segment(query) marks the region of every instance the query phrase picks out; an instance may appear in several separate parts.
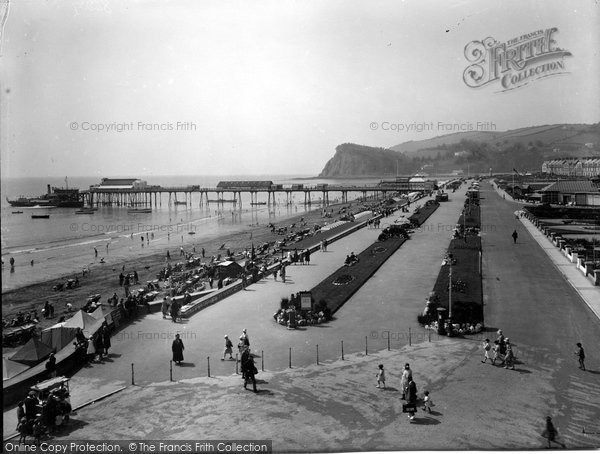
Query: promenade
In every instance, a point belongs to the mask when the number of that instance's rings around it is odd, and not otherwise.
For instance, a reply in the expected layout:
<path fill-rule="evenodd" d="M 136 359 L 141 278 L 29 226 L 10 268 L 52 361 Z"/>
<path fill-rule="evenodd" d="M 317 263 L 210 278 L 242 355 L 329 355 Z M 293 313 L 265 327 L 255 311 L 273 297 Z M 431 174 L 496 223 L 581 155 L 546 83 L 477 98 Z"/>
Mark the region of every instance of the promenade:
<path fill-rule="evenodd" d="M 451 195 L 451 201 L 441 205 L 424 227 L 414 234 L 337 313 L 334 322 L 291 332 L 273 322 L 272 315 L 283 295 L 310 288 L 340 265 L 348 252 L 361 250 L 374 240 L 379 231 L 364 229 L 331 245 L 328 253 L 314 253 L 309 266 L 289 266 L 290 283 L 266 279 L 192 317 L 186 324 L 176 325 L 156 314 L 144 318 L 114 337 L 111 360 L 81 370 L 72 379 L 73 400 L 93 399 L 96 395 L 130 384 L 131 362 L 135 363 L 136 385 L 78 412 L 65 439 L 272 439 L 276 451 L 448 449 L 537 449 L 545 446 L 541 433 L 546 415 L 552 416 L 568 448 L 600 446 L 600 437 L 581 432 L 600 432 L 598 425 L 600 358 L 593 346 L 600 345 L 600 323 L 512 213 L 516 205 L 499 197 L 489 185 L 482 184 L 482 238 L 486 333 L 463 339 L 440 338 L 417 328 L 416 317 L 434 283 L 452 231 L 464 199 L 464 188 Z M 247 327 L 254 354 L 264 351 L 266 372 L 259 373 L 259 394 L 243 390 L 233 362 L 219 360 L 225 332 L 235 339 Z M 420 412 L 412 425 L 402 413 L 399 381 L 403 363 L 410 362 L 420 395 L 427 388 L 435 405 L 431 414 Z M 494 337 L 499 327 L 512 339 L 518 360 L 515 371 L 482 363 L 481 339 Z M 186 367 L 174 367 L 174 383 L 169 381 L 170 339 L 145 339 L 143 333 L 167 333 L 181 332 L 185 345 Z M 578 370 L 574 343 L 581 341 L 586 348 L 588 372 Z M 374 388 L 378 363 L 386 364 L 388 391 Z M 344 339 L 345 361 L 340 360 L 339 341 Z M 510 235 L 516 226 L 520 235 L 515 246 Z M 293 350 L 292 369 L 287 368 L 289 347 Z M 207 356 L 211 356 L 211 378 L 207 377 Z M 316 366 L 315 345 L 319 344 L 320 364 Z M 387 351 L 387 337 L 391 337 L 391 351 Z M 369 354 L 364 353 L 366 335 Z M 254 358 L 260 370 L 261 357 Z M 408 345 L 409 327 L 412 345 Z"/>

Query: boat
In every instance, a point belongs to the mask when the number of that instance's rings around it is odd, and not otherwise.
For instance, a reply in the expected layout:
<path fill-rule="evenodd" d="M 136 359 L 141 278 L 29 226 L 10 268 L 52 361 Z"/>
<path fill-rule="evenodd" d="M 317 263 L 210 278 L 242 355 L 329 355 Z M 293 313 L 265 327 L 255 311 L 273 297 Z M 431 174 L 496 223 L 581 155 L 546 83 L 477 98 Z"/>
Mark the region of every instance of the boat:
<path fill-rule="evenodd" d="M 191 231 L 189 231 L 188 233 L 189 235 L 193 235 L 197 232 Z"/>
<path fill-rule="evenodd" d="M 126 211 L 130 214 L 148 213 L 152 213 L 152 209 L 150 208 L 131 208 Z"/>
<path fill-rule="evenodd" d="M 250 205 L 265 205 L 268 203 L 266 202 L 251 202 Z"/>
<path fill-rule="evenodd" d="M 83 208 L 74 212 L 76 213 L 74 214 L 94 214 L 96 210 L 95 210 L 91 208 Z"/>
<path fill-rule="evenodd" d="M 32 214 L 31 217 L 33 219 L 47 219 L 51 216 L 48 214 Z"/>
<path fill-rule="evenodd" d="M 209 199 L 208 202 L 211 203 L 237 203 L 237 199 Z"/>
<path fill-rule="evenodd" d="M 187 205 L 187 202 L 185 201 L 175 201 L 174 204 L 177 205 Z"/>
<path fill-rule="evenodd" d="M 78 188 L 68 188 L 68 182 L 66 188 L 51 187 L 51 186 L 47 184 L 47 193 L 37 197 L 29 197 L 21 196 L 13 200 L 6 199 L 9 204 L 13 207 L 40 207 L 79 208 L 83 207 L 84 203 Z"/>
<path fill-rule="evenodd" d="M 13 211 L 12 214 L 21 214 L 24 212 L 22 211 Z"/>

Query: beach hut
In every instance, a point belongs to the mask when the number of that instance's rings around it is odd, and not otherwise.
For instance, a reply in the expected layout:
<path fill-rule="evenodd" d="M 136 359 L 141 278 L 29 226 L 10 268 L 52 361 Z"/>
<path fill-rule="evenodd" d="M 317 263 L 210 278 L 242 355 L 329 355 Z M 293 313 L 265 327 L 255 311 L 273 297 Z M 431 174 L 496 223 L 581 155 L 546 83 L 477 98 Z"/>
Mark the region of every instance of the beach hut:
<path fill-rule="evenodd" d="M 29 366 L 24 364 L 13 361 L 3 356 L 3 380 L 11 378 L 28 369 L 29 369 Z"/>
<path fill-rule="evenodd" d="M 60 323 L 42 331 L 41 337 L 41 341 L 58 351 L 65 347 L 67 345 L 72 342 L 75 337 L 76 332 L 76 328 L 64 327 L 64 323 Z"/>
<path fill-rule="evenodd" d="M 224 261 L 217 264 L 217 272 L 220 277 L 224 279 L 227 278 L 237 279 L 244 270 L 239 264 L 233 261 Z"/>
<path fill-rule="evenodd" d="M 64 323 L 63 328 L 82 328 L 83 332 L 86 337 L 90 338 L 102 325 L 103 319 L 99 320 L 87 313 L 82 310 L 80 310 L 71 318 Z"/>
<path fill-rule="evenodd" d="M 42 361 L 55 351 L 52 347 L 35 338 L 32 338 L 9 359 L 14 361 L 31 366 L 35 365 Z"/>

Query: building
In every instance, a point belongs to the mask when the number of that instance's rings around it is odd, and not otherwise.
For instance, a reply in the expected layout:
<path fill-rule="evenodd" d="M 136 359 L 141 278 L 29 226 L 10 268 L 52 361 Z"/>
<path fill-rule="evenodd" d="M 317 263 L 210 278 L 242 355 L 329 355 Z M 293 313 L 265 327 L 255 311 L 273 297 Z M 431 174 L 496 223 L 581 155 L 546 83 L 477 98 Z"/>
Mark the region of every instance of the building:
<path fill-rule="evenodd" d="M 227 190 L 236 190 L 245 191 L 270 189 L 273 185 L 273 181 L 221 181 L 217 184 L 217 188 Z"/>
<path fill-rule="evenodd" d="M 103 178 L 100 184 L 92 187 L 99 189 L 142 189 L 147 187 L 147 182 L 139 179 L 133 178 Z"/>
<path fill-rule="evenodd" d="M 588 180 L 578 180 L 574 181 L 558 181 L 550 184 L 538 191 L 542 195 L 541 200 L 542 203 L 558 204 L 569 204 L 581 206 L 600 206 L 600 188 Z"/>
<path fill-rule="evenodd" d="M 404 192 L 424 191 L 429 192 L 437 189 L 437 180 L 430 179 L 416 175 L 412 177 L 408 176 L 399 176 L 392 180 L 384 180 L 379 183 L 378 186 L 383 187 L 388 187 L 393 190 Z"/>
<path fill-rule="evenodd" d="M 557 175 L 571 176 L 592 177 L 600 175 L 600 157 L 595 157 L 591 158 L 570 158 L 554 159 L 542 162 L 542 173 Z"/>

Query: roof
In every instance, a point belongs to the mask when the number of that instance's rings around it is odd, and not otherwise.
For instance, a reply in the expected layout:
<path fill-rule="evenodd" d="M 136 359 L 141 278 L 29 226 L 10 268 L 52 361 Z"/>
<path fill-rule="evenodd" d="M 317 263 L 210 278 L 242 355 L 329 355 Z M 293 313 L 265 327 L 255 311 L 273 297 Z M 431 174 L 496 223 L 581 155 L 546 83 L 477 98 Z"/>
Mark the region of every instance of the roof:
<path fill-rule="evenodd" d="M 54 350 L 52 347 L 35 338 L 32 338 L 11 357 L 10 360 L 29 365 L 34 365 L 49 356 Z"/>
<path fill-rule="evenodd" d="M 271 181 L 222 181 L 217 184 L 217 188 L 269 188 L 274 183 Z"/>
<path fill-rule="evenodd" d="M 103 186 L 110 185 L 132 185 L 136 182 L 141 181 L 137 178 L 103 178 L 100 184 Z"/>
<path fill-rule="evenodd" d="M 66 328 L 81 328 L 86 337 L 91 337 L 102 325 L 102 321 L 95 318 L 91 315 L 81 310 L 74 314 L 72 318 L 68 319 L 65 323 L 63 327 Z"/>
<path fill-rule="evenodd" d="M 599 189 L 592 182 L 588 180 L 580 180 L 576 181 L 560 181 L 552 183 L 542 189 L 539 190 L 539 192 L 549 192 L 572 193 L 598 193 Z"/>

